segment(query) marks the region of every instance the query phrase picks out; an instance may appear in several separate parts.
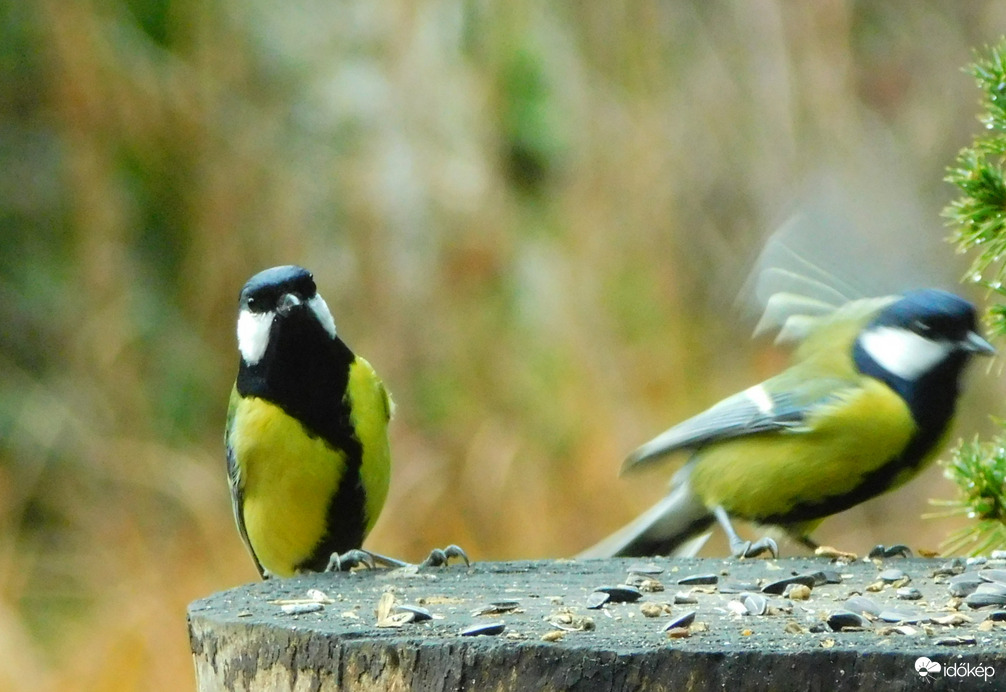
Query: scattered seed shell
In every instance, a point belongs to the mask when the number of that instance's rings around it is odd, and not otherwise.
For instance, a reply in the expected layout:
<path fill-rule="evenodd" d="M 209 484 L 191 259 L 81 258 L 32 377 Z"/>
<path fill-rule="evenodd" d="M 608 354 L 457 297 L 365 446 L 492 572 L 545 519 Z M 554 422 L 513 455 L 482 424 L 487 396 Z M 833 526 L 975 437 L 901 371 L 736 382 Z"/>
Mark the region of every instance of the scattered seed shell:
<path fill-rule="evenodd" d="M 872 627 L 870 621 L 861 615 L 850 611 L 836 611 L 827 617 L 827 625 L 834 631 L 842 631 L 848 629 L 864 629 Z"/>
<path fill-rule="evenodd" d="M 978 572 L 978 576 L 985 581 L 1003 584 L 1006 584 L 1006 570 L 1000 569 L 985 569 Z"/>
<path fill-rule="evenodd" d="M 664 585 L 659 581 L 651 577 L 645 575 L 632 573 L 628 576 L 625 583 L 629 586 L 636 588 L 640 591 L 646 593 L 654 593 L 664 591 Z"/>
<path fill-rule="evenodd" d="M 610 596 L 608 593 L 600 591 L 593 591 L 587 597 L 585 607 L 588 609 L 600 609 L 610 600 Z"/>
<path fill-rule="evenodd" d="M 541 636 L 541 640 L 547 642 L 557 642 L 563 639 L 566 633 L 562 630 L 552 630 L 547 632 Z"/>
<path fill-rule="evenodd" d="M 649 618 L 658 617 L 670 611 L 670 606 L 667 604 L 648 602 L 640 604 L 640 611 L 644 616 Z"/>
<path fill-rule="evenodd" d="M 878 576 L 883 581 L 889 583 L 896 582 L 901 580 L 907 578 L 907 574 L 903 570 L 895 568 L 891 568 L 882 571 Z"/>
<path fill-rule="evenodd" d="M 926 619 L 925 617 L 919 614 L 905 611 L 901 611 L 890 609 L 879 612 L 878 618 L 886 622 L 904 624 L 916 624 Z"/>
<path fill-rule="evenodd" d="M 951 613 L 946 615 L 931 618 L 930 620 L 932 623 L 944 626 L 958 626 L 973 622 L 972 618 L 960 613 Z"/>
<path fill-rule="evenodd" d="M 1006 596 L 1006 584 L 995 582 L 987 582 L 979 585 L 976 589 L 975 593 L 990 594 Z"/>
<path fill-rule="evenodd" d="M 838 571 L 827 569 L 811 573 L 815 579 L 815 583 L 814 586 L 819 586 L 823 584 L 839 584 L 843 582 L 842 576 Z"/>
<path fill-rule="evenodd" d="M 284 614 L 293 615 L 303 614 L 320 611 L 324 609 L 324 604 L 314 601 L 309 602 L 286 603 L 280 606 L 281 609 Z"/>
<path fill-rule="evenodd" d="M 759 587 L 757 583 L 749 582 L 721 581 L 717 586 L 717 591 L 722 594 L 729 594 L 751 592 L 759 591 Z"/>
<path fill-rule="evenodd" d="M 688 628 L 694 622 L 696 611 L 692 610 L 693 611 L 687 611 L 671 619 L 662 629 L 662 631 L 668 631 L 679 628 Z"/>
<path fill-rule="evenodd" d="M 972 636 L 965 635 L 961 636 L 938 639 L 934 642 L 936 645 L 949 646 L 953 646 L 972 645 L 976 644 L 976 638 Z"/>
<path fill-rule="evenodd" d="M 787 586 L 791 584 L 802 584 L 810 588 L 815 585 L 816 580 L 813 574 L 804 574 L 789 577 L 772 582 L 762 587 L 761 592 L 766 593 L 780 595 L 784 593 Z"/>
<path fill-rule="evenodd" d="M 766 612 L 768 605 L 767 599 L 759 594 L 753 593 L 741 596 L 741 602 L 744 606 L 749 614 L 754 615 L 762 615 Z"/>
<path fill-rule="evenodd" d="M 815 556 L 828 558 L 845 562 L 853 562 L 858 559 L 858 555 L 855 553 L 844 551 L 828 546 L 818 546 L 814 552 Z"/>
<path fill-rule="evenodd" d="M 665 571 L 663 568 L 653 563 L 643 564 L 636 563 L 628 567 L 627 572 L 631 574 L 637 574 L 649 576 L 656 576 L 661 574 Z"/>
<path fill-rule="evenodd" d="M 694 604 L 698 603 L 698 599 L 690 592 L 676 592 L 673 598 L 673 604 Z"/>
<path fill-rule="evenodd" d="M 850 611 L 857 613 L 865 613 L 874 616 L 878 616 L 881 611 L 880 605 L 872 599 L 862 596 L 853 596 L 845 601 L 844 605 Z"/>
<path fill-rule="evenodd" d="M 1006 595 L 991 593 L 981 593 L 977 591 L 964 599 L 964 601 L 971 609 L 978 609 L 993 606 L 1006 606 Z"/>
<path fill-rule="evenodd" d="M 917 588 L 905 586 L 897 589 L 896 593 L 896 597 L 901 600 L 910 600 L 912 601 L 922 599 L 922 593 Z"/>
<path fill-rule="evenodd" d="M 727 603 L 726 608 L 731 614 L 745 616 L 750 614 L 746 606 L 739 600 L 732 600 Z"/>
<path fill-rule="evenodd" d="M 786 598 L 794 600 L 809 600 L 811 593 L 811 588 L 804 584 L 792 583 L 787 585 L 782 595 Z"/>
<path fill-rule="evenodd" d="M 953 558 L 935 569 L 932 576 L 953 576 L 961 574 L 965 571 L 965 561 L 961 558 Z"/>
<path fill-rule="evenodd" d="M 490 623 L 482 623 L 469 626 L 460 631 L 460 636 L 493 636 L 501 634 L 505 631 L 506 627 L 505 623 L 501 622 L 492 622 Z"/>
<path fill-rule="evenodd" d="M 609 598 L 609 602 L 618 603 L 625 602 L 629 603 L 634 602 L 642 598 L 642 593 L 638 588 L 623 584 L 616 586 L 605 586 L 596 588 L 594 593 L 598 592 L 607 594 Z"/>
<path fill-rule="evenodd" d="M 808 632 L 807 628 L 796 621 L 792 620 L 786 623 L 784 628 L 784 632 L 791 634 L 803 634 Z"/>
<path fill-rule="evenodd" d="M 414 616 L 412 620 L 414 622 L 420 622 L 433 619 L 432 613 L 428 610 L 422 607 L 405 604 L 401 604 L 396 606 L 395 610 L 400 613 L 405 612 L 411 613 Z"/>
<path fill-rule="evenodd" d="M 473 616 L 478 616 L 497 615 L 514 611 L 519 608 L 520 602 L 516 600 L 503 600 L 489 603 L 471 612 Z"/>
<path fill-rule="evenodd" d="M 719 579 L 718 575 L 714 574 L 707 574 L 703 575 L 693 575 L 679 579 L 677 583 L 680 585 L 713 585 L 718 583 Z"/>
<path fill-rule="evenodd" d="M 948 581 L 948 590 L 952 596 L 961 597 L 967 596 L 974 592 L 984 581 L 974 572 L 964 572 L 951 577 Z"/>

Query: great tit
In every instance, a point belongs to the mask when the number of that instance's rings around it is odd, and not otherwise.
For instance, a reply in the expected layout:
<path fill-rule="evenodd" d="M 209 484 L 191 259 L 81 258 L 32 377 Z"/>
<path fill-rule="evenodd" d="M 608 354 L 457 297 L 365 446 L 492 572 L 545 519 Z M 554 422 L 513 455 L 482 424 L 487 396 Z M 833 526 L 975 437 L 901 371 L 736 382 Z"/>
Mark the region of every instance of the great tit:
<path fill-rule="evenodd" d="M 387 427 L 394 408 L 390 396 L 369 362 L 354 354 L 338 336 L 332 314 L 317 290 L 311 272 L 297 266 L 279 266 L 254 274 L 240 292 L 237 337 L 241 363 L 230 399 L 225 438 L 230 489 L 238 529 L 262 576 L 289 576 L 303 571 L 324 571 L 340 554 L 359 549 L 381 512 L 389 487 L 390 455 Z"/>
<path fill-rule="evenodd" d="M 960 376 L 973 355 L 994 353 L 993 347 L 977 332 L 975 308 L 968 302 L 945 291 L 926 289 L 886 298 L 854 300 L 828 314 L 789 318 L 785 327 L 800 342 L 788 369 L 667 430 L 629 455 L 622 469 L 638 468 L 677 450 L 689 450 L 692 456 L 673 478 L 669 495 L 628 525 L 583 553 L 581 557 L 665 555 L 686 553 L 716 520 L 726 533 L 734 556 L 751 556 L 767 551 L 777 554 L 775 542 L 768 538 L 752 543 L 741 539 L 730 525 L 731 516 L 764 525 L 778 525 L 804 545 L 815 547 L 808 535 L 823 519 L 903 484 L 930 461 L 945 441 L 960 389 Z"/>

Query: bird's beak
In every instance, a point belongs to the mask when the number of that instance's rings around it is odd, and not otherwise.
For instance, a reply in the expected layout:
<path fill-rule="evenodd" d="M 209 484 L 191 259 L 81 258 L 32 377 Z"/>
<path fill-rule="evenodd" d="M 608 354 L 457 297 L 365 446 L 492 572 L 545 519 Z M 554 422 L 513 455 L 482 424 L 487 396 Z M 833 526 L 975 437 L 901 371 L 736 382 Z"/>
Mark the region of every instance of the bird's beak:
<path fill-rule="evenodd" d="M 301 299 L 296 295 L 292 293 L 286 293 L 278 302 L 276 312 L 281 315 L 285 316 L 294 308 L 301 305 L 302 303 Z"/>
<path fill-rule="evenodd" d="M 996 349 L 985 339 L 977 333 L 972 331 L 968 333 L 965 339 L 962 343 L 964 350 L 977 354 L 990 356 L 996 354 Z"/>

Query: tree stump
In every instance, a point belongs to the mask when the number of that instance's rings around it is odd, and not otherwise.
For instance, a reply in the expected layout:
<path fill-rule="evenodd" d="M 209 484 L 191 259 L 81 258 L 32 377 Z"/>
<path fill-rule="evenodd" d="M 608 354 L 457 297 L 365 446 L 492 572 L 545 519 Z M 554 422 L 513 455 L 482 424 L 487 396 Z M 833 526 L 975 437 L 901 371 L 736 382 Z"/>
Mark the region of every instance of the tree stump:
<path fill-rule="evenodd" d="M 245 585 L 192 603 L 187 614 L 199 692 L 223 690 L 818 690 L 1003 689 L 1006 684 L 1006 560 L 964 565 L 964 561 L 894 558 L 837 563 L 823 558 L 728 560 L 682 559 L 486 562 L 441 568 L 360 571 L 335 574 L 317 574 Z"/>

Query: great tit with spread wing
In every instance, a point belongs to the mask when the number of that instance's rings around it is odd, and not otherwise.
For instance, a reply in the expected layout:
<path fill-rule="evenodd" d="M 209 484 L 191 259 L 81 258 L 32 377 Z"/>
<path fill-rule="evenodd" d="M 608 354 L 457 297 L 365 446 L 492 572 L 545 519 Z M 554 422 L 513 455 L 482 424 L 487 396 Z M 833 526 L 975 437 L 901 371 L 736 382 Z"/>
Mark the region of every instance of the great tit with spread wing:
<path fill-rule="evenodd" d="M 390 453 L 387 428 L 393 409 L 391 398 L 369 362 L 354 354 L 338 336 L 331 312 L 317 290 L 311 273 L 298 266 L 280 266 L 264 270 L 250 278 L 241 291 L 237 335 L 241 359 L 237 379 L 231 394 L 225 438 L 231 495 L 238 529 L 262 576 L 290 576 L 300 572 L 326 570 L 333 559 L 359 549 L 380 514 L 389 487 Z"/>
<path fill-rule="evenodd" d="M 753 543 L 741 539 L 731 526 L 730 517 L 781 527 L 806 546 L 815 545 L 808 535 L 823 519 L 903 484 L 933 459 L 946 438 L 955 410 L 962 373 L 972 356 L 994 354 L 994 348 L 978 333 L 974 306 L 953 294 L 928 288 L 885 298 L 855 300 L 824 314 L 791 316 L 784 325 L 788 337 L 800 341 L 791 366 L 780 374 L 728 398 L 657 436 L 628 456 L 622 469 L 641 467 L 680 449 L 692 454 L 672 480 L 670 494 L 631 523 L 580 555 L 584 557 L 667 555 L 687 551 L 691 541 L 707 532 L 716 520 L 724 530 L 736 557 L 778 551 L 773 540 L 766 538 Z"/>

